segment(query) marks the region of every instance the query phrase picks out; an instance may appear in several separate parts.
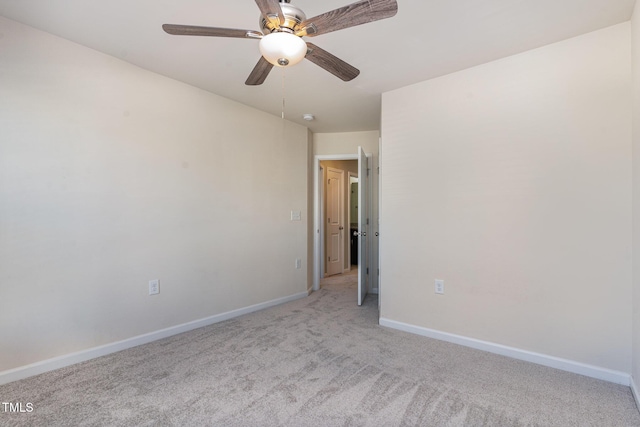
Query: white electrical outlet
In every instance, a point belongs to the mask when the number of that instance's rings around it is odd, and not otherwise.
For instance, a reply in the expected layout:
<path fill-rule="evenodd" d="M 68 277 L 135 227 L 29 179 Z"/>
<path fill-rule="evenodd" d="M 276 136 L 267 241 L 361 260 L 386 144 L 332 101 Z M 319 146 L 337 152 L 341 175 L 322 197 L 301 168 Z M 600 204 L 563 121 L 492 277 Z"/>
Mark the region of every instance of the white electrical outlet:
<path fill-rule="evenodd" d="M 436 279 L 435 282 L 435 293 L 438 294 L 444 294 L 444 280 Z"/>
<path fill-rule="evenodd" d="M 297 269 L 301 269 L 301 259 L 299 258 L 298 257 L 295 261 L 295 268 Z"/>
<path fill-rule="evenodd" d="M 159 279 L 149 280 L 149 295 L 152 295 L 159 294 L 160 290 L 159 289 Z"/>

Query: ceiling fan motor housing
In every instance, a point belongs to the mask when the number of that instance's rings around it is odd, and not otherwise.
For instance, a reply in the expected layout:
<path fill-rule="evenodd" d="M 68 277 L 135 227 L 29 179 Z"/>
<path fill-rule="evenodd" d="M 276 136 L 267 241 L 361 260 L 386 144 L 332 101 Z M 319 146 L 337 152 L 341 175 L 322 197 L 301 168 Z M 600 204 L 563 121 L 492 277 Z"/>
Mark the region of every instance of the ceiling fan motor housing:
<path fill-rule="evenodd" d="M 260 17 L 259 25 L 262 32 L 265 35 L 269 34 L 275 31 L 278 31 L 294 33 L 294 28 L 302 22 L 306 20 L 306 15 L 302 10 L 295 6 L 290 4 L 289 0 L 281 0 L 280 5 L 283 14 L 285 18 L 285 22 L 279 28 L 263 16 Z"/>

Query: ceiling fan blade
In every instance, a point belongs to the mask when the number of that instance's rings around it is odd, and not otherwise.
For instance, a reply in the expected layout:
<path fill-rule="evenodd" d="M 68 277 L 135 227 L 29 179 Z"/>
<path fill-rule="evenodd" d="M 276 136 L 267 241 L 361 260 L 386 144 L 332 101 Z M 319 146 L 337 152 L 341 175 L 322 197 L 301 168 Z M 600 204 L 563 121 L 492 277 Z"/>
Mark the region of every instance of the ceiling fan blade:
<path fill-rule="evenodd" d="M 296 35 L 303 36 L 314 36 L 371 22 L 391 17 L 397 13 L 398 8 L 396 0 L 364 0 L 314 17 L 302 22 L 296 29 Z"/>
<path fill-rule="evenodd" d="M 165 24 L 162 27 L 165 32 L 172 35 L 208 36 L 217 37 L 248 38 L 260 38 L 263 36 L 260 32 L 249 30 L 222 28 L 185 25 Z"/>
<path fill-rule="evenodd" d="M 269 63 L 265 58 L 261 56 L 260 59 L 252 71 L 245 83 L 247 85 L 261 85 L 266 79 L 269 73 L 273 67 L 273 64 Z"/>
<path fill-rule="evenodd" d="M 306 57 L 310 61 L 336 76 L 344 81 L 348 81 L 352 80 L 359 75 L 360 71 L 356 68 L 326 51 L 318 47 L 311 43 L 307 42 L 308 51 Z"/>
<path fill-rule="evenodd" d="M 285 18 L 281 8 L 279 0 L 255 0 L 263 16 L 269 21 L 277 28 L 285 22 Z"/>

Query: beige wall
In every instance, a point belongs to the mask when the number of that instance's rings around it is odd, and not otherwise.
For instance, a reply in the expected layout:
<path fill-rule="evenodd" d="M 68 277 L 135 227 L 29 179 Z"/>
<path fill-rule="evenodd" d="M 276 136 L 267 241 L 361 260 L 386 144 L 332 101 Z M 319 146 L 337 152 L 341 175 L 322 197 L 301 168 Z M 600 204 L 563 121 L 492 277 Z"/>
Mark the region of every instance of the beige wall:
<path fill-rule="evenodd" d="M 313 199 L 314 189 L 314 167 L 313 144 L 313 133 L 309 130 L 307 130 L 307 146 L 308 150 L 307 161 L 307 195 L 307 218 L 304 218 L 307 224 L 307 256 L 303 260 L 303 267 L 306 263 L 308 292 L 312 292 L 313 283 L 313 279 L 314 235 L 314 228 L 313 213 L 314 203 Z"/>
<path fill-rule="evenodd" d="M 106 344 L 240 308 L 306 292 L 308 285 L 308 183 L 311 140 L 306 128 L 287 122 L 284 138 L 280 119 L 144 70 L 102 54 L 0 17 L 3 36 L 0 40 L 0 312 L 0 371 Z M 160 295 L 148 297 L 148 280 L 160 279 Z M 291 222 L 290 210 L 301 210 L 303 221 Z M 295 258 L 303 259 L 302 269 L 295 269 Z"/>
<path fill-rule="evenodd" d="M 357 155 L 357 147 L 361 146 L 366 153 L 372 155 L 371 159 L 372 165 L 370 166 L 371 198 L 371 213 L 370 224 L 373 224 L 369 234 L 372 235 L 378 230 L 378 211 L 379 204 L 378 200 L 379 188 L 379 149 L 380 135 L 379 131 L 366 131 L 364 132 L 328 133 L 318 133 L 313 135 L 313 152 L 316 156 L 339 155 Z M 369 239 L 371 246 L 370 274 L 372 287 L 372 292 L 378 292 L 379 286 L 379 279 L 377 275 L 378 267 L 378 240 L 374 237 Z"/>
<path fill-rule="evenodd" d="M 413 325 L 626 373 L 631 373 L 631 173 L 630 25 L 625 23 L 498 61 L 383 94 L 382 119 L 381 249 L 382 317 Z M 434 279 L 445 280 L 445 295 L 434 294 Z"/>
<path fill-rule="evenodd" d="M 357 155 L 357 146 L 362 146 L 365 152 L 373 154 L 377 157 L 379 150 L 379 131 L 366 131 L 364 132 L 328 133 L 318 133 L 314 134 L 313 143 L 313 149 L 314 155 L 325 155 L 346 154 Z"/>
<path fill-rule="evenodd" d="M 634 100 L 633 105 L 633 211 L 633 230 L 633 252 L 634 256 L 633 263 L 633 302 L 634 306 L 633 313 L 633 365 L 632 374 L 637 390 L 640 385 L 640 2 L 636 2 L 632 23 L 633 87 Z M 639 400 L 640 396 L 636 396 Z"/>

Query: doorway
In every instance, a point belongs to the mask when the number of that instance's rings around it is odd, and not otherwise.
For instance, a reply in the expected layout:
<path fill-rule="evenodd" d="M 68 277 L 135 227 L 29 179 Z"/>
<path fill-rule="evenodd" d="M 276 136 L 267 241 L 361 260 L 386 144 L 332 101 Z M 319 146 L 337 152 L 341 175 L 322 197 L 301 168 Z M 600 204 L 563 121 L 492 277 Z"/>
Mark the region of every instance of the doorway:
<path fill-rule="evenodd" d="M 345 201 L 345 193 L 344 189 L 345 181 L 345 170 L 336 168 L 328 165 L 325 162 L 322 166 L 325 170 L 326 178 L 324 181 L 325 185 L 325 204 L 324 217 L 327 219 L 322 221 L 326 224 L 324 240 L 325 244 L 324 259 L 326 259 L 326 267 L 325 276 L 345 273 L 345 242 L 347 238 L 346 234 Z M 334 166 L 334 161 L 330 163 Z"/>
<path fill-rule="evenodd" d="M 371 162 L 371 155 L 366 155 L 359 146 L 358 152 L 352 155 L 315 155 L 314 165 L 316 172 L 314 176 L 314 225 L 313 278 L 313 291 L 320 290 L 320 280 L 327 275 L 328 259 L 325 254 L 327 241 L 325 237 L 329 223 L 329 218 L 325 213 L 327 209 L 327 175 L 331 162 L 344 161 L 352 161 L 351 167 L 342 169 L 351 169 L 350 179 L 345 179 L 344 186 L 344 196 L 350 196 L 351 183 L 354 184 L 357 176 L 358 202 L 353 201 L 357 207 L 358 217 L 357 225 L 351 221 L 350 197 L 343 202 L 346 207 L 343 224 L 343 244 L 346 249 L 346 255 L 343 260 L 344 266 L 343 274 L 352 270 L 350 253 L 351 236 L 353 232 L 351 226 L 357 227 L 358 254 L 359 262 L 355 269 L 358 273 L 358 304 L 361 305 L 367 293 L 371 290 L 369 273 L 370 257 L 369 242 L 366 238 L 369 225 L 369 206 L 371 198 L 369 192 L 371 187 L 367 185 Z"/>
<path fill-rule="evenodd" d="M 324 160 L 319 163 L 323 173 L 322 190 L 324 194 L 321 201 L 325 205 L 321 212 L 324 231 L 321 235 L 324 250 L 322 255 L 325 265 L 322 271 L 322 277 L 347 273 L 351 268 L 350 251 L 352 222 L 350 217 L 351 207 L 350 181 L 357 173 L 358 164 L 356 160 Z M 353 223 L 357 229 L 357 219 Z"/>

